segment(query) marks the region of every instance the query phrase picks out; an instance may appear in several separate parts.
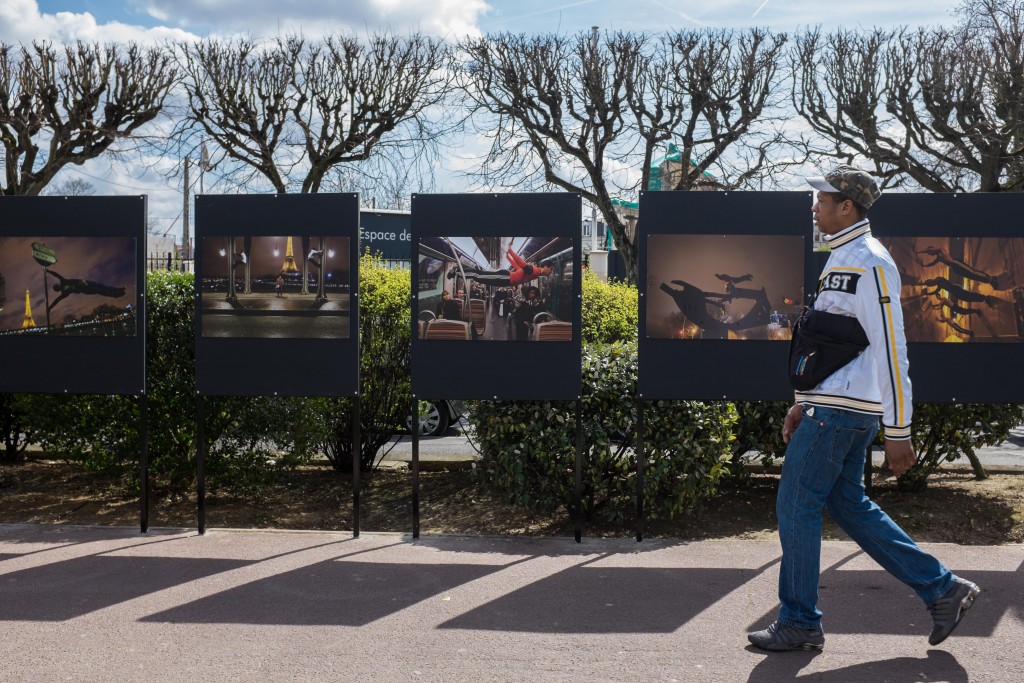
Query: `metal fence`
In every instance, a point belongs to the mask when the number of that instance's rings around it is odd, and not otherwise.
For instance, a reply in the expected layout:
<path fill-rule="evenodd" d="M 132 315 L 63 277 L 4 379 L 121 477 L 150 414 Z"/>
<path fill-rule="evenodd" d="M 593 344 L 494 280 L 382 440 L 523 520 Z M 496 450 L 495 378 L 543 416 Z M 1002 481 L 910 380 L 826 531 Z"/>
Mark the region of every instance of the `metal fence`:
<path fill-rule="evenodd" d="M 194 273 L 194 259 L 185 259 L 178 255 L 171 252 L 164 253 L 150 253 L 146 259 L 146 271 L 166 271 Z M 411 261 L 407 259 L 384 259 L 383 264 L 390 269 L 410 269 Z"/>
<path fill-rule="evenodd" d="M 151 272 L 154 271 L 162 271 L 185 272 L 194 273 L 194 259 L 184 259 L 181 255 L 170 252 L 162 253 L 150 253 L 146 259 L 146 270 Z"/>

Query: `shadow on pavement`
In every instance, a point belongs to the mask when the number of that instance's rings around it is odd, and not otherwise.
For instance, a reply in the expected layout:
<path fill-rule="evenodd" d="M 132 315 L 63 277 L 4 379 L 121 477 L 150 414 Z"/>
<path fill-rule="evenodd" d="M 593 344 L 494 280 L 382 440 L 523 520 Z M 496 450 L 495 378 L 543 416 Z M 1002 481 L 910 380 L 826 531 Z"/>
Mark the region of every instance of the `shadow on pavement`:
<path fill-rule="evenodd" d="M 265 625 L 319 625 L 362 626 L 462 585 L 506 568 L 511 565 L 433 564 L 401 564 L 329 560 L 262 579 L 144 618 L 143 622 L 256 624 Z"/>
<path fill-rule="evenodd" d="M 96 555 L 72 559 L 14 572 L 4 575 L 4 600 L 0 602 L 0 621 L 60 621 L 70 619 L 152 593 L 253 563 L 247 560 L 129 557 Z"/>
<path fill-rule="evenodd" d="M 541 633 L 672 633 L 764 569 L 753 570 L 692 568 L 687 569 L 617 568 L 578 566 L 559 572 L 443 623 L 439 628 L 507 631 Z"/>
<path fill-rule="evenodd" d="M 930 613 L 914 592 L 883 570 L 827 570 L 822 573 L 819 588 L 819 608 L 824 613 L 823 624 L 826 633 L 855 634 L 929 635 L 932 625 Z M 1024 563 L 1014 571 L 986 571 L 957 570 L 958 574 L 979 584 L 983 590 L 957 628 L 956 637 L 991 637 L 1003 616 L 1010 614 L 1024 621 L 1024 605 L 1020 596 L 1024 595 Z M 777 618 L 777 611 L 773 610 L 749 627 L 750 631 L 764 629 Z"/>
<path fill-rule="evenodd" d="M 766 654 L 764 660 L 755 666 L 748 679 L 748 683 L 776 683 L 780 681 L 793 681 L 797 683 L 804 681 L 847 683 L 853 681 L 870 681 L 874 683 L 902 683 L 908 681 L 941 681 L 947 683 L 967 683 L 970 679 L 968 673 L 952 654 L 941 650 L 929 650 L 925 658 L 900 657 L 869 662 L 823 671 L 813 671 L 800 675 L 801 670 L 808 666 L 819 653 L 793 652 Z M 751 652 L 763 653 L 752 646 L 747 648 Z"/>

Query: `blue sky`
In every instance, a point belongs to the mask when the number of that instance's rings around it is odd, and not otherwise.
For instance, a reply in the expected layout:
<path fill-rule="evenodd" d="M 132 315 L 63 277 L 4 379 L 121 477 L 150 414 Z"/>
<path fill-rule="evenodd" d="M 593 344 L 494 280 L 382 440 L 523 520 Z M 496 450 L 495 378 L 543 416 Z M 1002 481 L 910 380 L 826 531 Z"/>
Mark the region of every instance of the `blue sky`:
<path fill-rule="evenodd" d="M 0 40 L 10 41 L 31 38 L 137 38 L 193 35 L 202 36 L 248 32 L 259 36 L 298 29 L 307 34 L 336 29 L 376 30 L 386 28 L 401 31 L 416 29 L 435 35 L 499 32 L 576 32 L 597 25 L 604 29 L 643 31 L 671 28 L 764 26 L 786 32 L 806 25 L 855 26 L 930 25 L 949 22 L 957 0 L 846 0 L 836 3 L 824 3 L 819 0 L 345 0 L 329 2 L 322 0 L 101 0 L 0 0 Z"/>
<path fill-rule="evenodd" d="M 790 31 L 810 25 L 862 27 L 906 25 L 917 26 L 954 22 L 952 11 L 961 0 L 844 0 L 835 4 L 811 0 L 126 0 L 0 0 L 0 42 L 15 43 L 43 39 L 56 43 L 76 41 L 151 41 L 245 34 L 264 36 L 299 31 L 311 38 L 326 31 L 375 32 L 386 28 L 398 32 L 413 30 L 449 38 L 500 32 L 528 33 L 584 31 L 597 24 L 602 30 L 663 31 L 667 29 L 768 27 L 776 31 Z M 180 234 L 181 194 L 180 160 L 160 158 L 120 163 L 106 156 L 66 169 L 57 176 L 56 183 L 77 177 L 92 183 L 98 194 L 148 194 L 153 233 Z M 448 179 L 437 191 L 458 192 L 467 189 L 455 174 L 444 174 Z M 474 154 L 472 139 L 460 153 L 463 167 Z M 207 182 L 207 191 L 224 191 Z"/>

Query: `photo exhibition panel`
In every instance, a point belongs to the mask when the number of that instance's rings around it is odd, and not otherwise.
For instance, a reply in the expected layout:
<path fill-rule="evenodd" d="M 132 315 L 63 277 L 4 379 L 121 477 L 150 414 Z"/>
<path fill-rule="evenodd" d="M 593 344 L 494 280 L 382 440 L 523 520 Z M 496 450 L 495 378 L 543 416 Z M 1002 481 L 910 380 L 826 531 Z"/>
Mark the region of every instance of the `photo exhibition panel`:
<path fill-rule="evenodd" d="M 783 400 L 793 397 L 787 378 L 787 361 L 793 326 L 813 292 L 811 194 L 807 192 L 646 192 L 641 195 L 637 238 L 639 259 L 640 311 L 638 390 L 643 399 L 747 400 Z"/>
<path fill-rule="evenodd" d="M 581 200 L 577 194 L 543 194 L 415 195 L 412 204 L 413 267 L 411 275 L 413 302 L 411 314 L 413 345 L 413 393 L 426 398 L 576 399 L 580 394 L 581 338 Z"/>
<path fill-rule="evenodd" d="M 201 393 L 223 395 L 345 396 L 357 392 L 358 361 L 357 326 L 358 248 L 358 196 L 350 194 L 319 194 L 315 195 L 199 196 L 196 201 L 197 384 Z"/>
<path fill-rule="evenodd" d="M 145 293 L 144 260 L 146 197 L 8 197 L 0 206 L 0 353 L 6 367 L 0 380 L 0 391 L 31 393 L 81 393 L 138 394 L 145 390 Z"/>

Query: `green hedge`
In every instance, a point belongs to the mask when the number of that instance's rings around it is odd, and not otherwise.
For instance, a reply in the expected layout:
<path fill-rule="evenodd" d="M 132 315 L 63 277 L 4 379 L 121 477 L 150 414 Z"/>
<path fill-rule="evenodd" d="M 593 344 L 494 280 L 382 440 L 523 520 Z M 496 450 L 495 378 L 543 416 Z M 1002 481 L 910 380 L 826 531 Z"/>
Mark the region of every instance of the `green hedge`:
<path fill-rule="evenodd" d="M 917 452 L 917 463 L 898 480 L 898 488 L 903 491 L 918 491 L 925 488 L 928 477 L 944 463 L 967 457 L 971 463 L 977 478 L 985 478 L 987 474 L 975 453 L 976 448 L 1001 444 L 1009 435 L 1010 430 L 1024 422 L 1024 405 L 1016 404 L 915 404 L 912 431 L 912 439 Z"/>
<path fill-rule="evenodd" d="M 582 282 L 582 339 L 585 344 L 625 342 L 636 340 L 638 331 L 638 291 L 636 287 L 620 281 L 601 282 L 591 271 L 586 270 Z"/>
<path fill-rule="evenodd" d="M 786 448 L 781 432 L 784 419 L 793 401 L 740 401 L 735 403 L 738 416 L 736 430 L 736 439 L 733 446 L 734 457 L 732 471 L 740 476 L 746 474 L 745 463 L 751 461 L 770 465 L 777 459 L 784 456 Z M 756 455 L 748 455 L 748 460 L 740 460 L 742 456 L 753 451 Z"/>
<path fill-rule="evenodd" d="M 636 334 L 637 290 L 621 283 L 604 284 L 588 273 L 584 279 L 584 369 L 585 503 L 587 512 L 622 518 L 635 506 L 635 458 L 629 448 L 635 440 Z M 647 497 L 652 515 L 682 514 L 698 508 L 730 471 L 743 472 L 732 457 L 754 449 L 768 460 L 784 455 L 780 424 L 790 402 L 699 403 L 678 401 L 646 404 Z M 351 466 L 349 401 L 335 399 L 212 397 L 207 399 L 208 487 L 257 494 L 278 472 L 308 462 L 317 451 L 326 452 L 335 466 L 347 471 Z M 147 381 L 151 475 L 156 488 L 183 494 L 195 488 L 194 292 L 192 275 L 155 272 L 147 280 Z M 548 507 L 571 503 L 575 441 L 574 405 L 548 402 L 478 402 L 471 405 L 471 423 L 484 455 L 477 470 L 481 483 L 506 492 L 509 499 L 524 505 Z M 128 488 L 138 488 L 137 400 L 132 396 L 0 395 L 0 427 L 4 429 L 3 459 L 16 459 L 27 437 L 51 453 L 122 479 Z M 361 398 L 362 406 L 360 466 L 372 468 L 375 454 L 404 420 L 409 402 L 409 273 L 388 268 L 367 253 L 360 261 Z M 970 459 L 980 477 L 985 474 L 973 451 L 1003 441 L 1011 428 L 1024 421 L 1024 405 L 915 405 L 914 438 L 919 463 L 899 481 L 903 490 L 919 490 L 938 465 L 964 456 Z"/>
<path fill-rule="evenodd" d="M 549 509 L 573 503 L 576 433 L 575 402 L 479 401 L 470 404 L 469 420 L 482 456 L 475 471 L 481 484 L 505 493 L 509 501 L 523 506 Z M 625 397 L 635 396 L 637 364 L 636 344 L 587 345 L 583 360 L 583 430 L 584 434 L 583 509 L 588 518 L 599 513 L 612 520 L 630 517 L 636 505 L 636 459 L 631 447 L 636 438 L 636 418 L 634 402 Z M 644 424 L 645 460 L 644 493 L 649 516 L 658 517 L 692 513 L 716 492 L 720 479 L 726 475 L 736 414 L 731 403 L 706 403 L 687 401 L 646 403 Z"/>
<path fill-rule="evenodd" d="M 404 422 L 411 402 L 410 367 L 411 344 L 410 299 L 410 275 L 408 270 L 387 268 L 382 258 L 367 251 L 360 257 L 359 320 L 361 352 L 360 387 L 360 469 L 365 472 L 374 467 L 376 454 Z M 337 470 L 352 471 L 351 401 L 347 399 L 320 399 L 316 426 L 320 447 Z"/>

